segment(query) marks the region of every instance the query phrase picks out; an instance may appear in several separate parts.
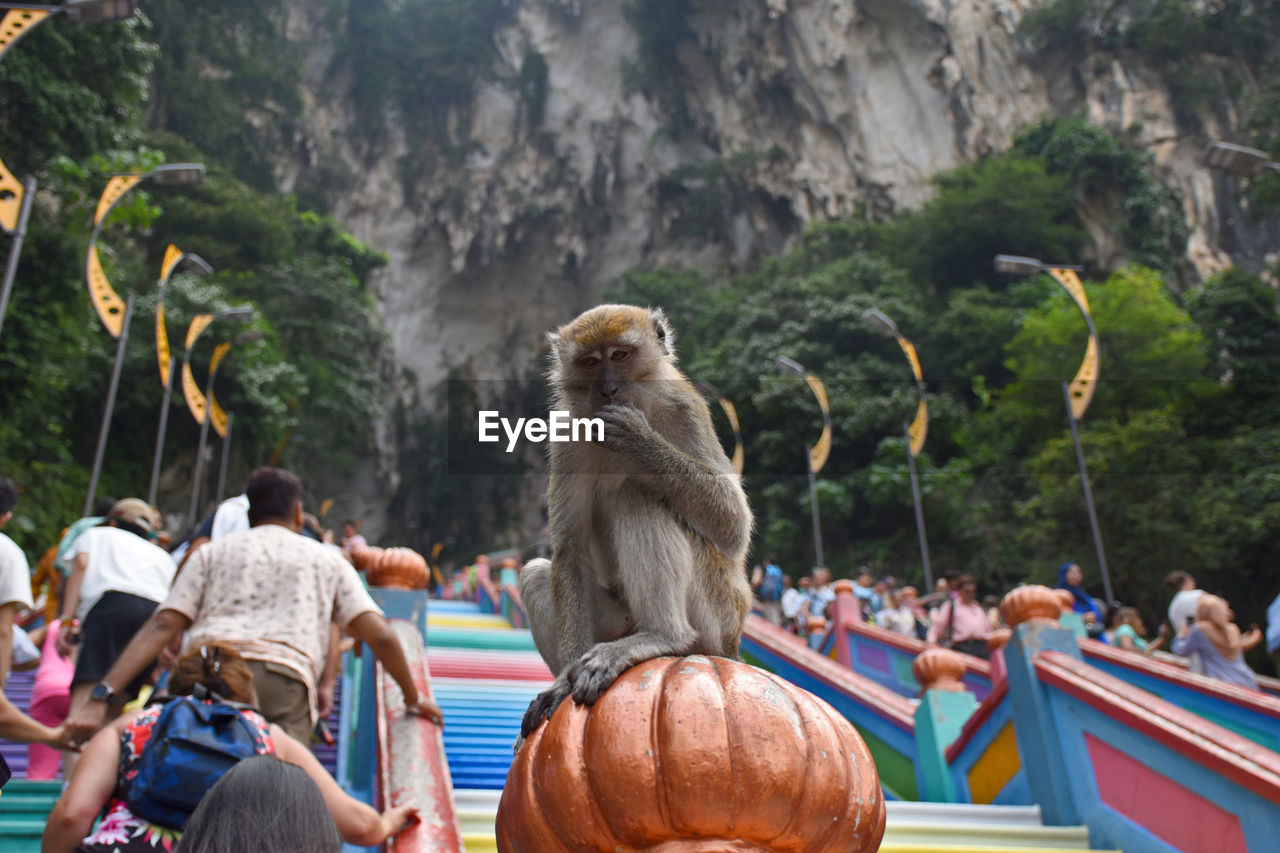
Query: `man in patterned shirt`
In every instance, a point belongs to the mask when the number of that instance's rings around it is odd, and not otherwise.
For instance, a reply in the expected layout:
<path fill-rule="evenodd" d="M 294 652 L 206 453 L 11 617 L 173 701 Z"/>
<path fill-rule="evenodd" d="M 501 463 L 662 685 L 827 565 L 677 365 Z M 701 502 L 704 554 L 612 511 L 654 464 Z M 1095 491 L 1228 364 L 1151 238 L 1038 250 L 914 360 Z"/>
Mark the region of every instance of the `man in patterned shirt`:
<path fill-rule="evenodd" d="M 210 542 L 194 554 L 177 577 L 167 599 L 139 631 L 95 691 L 98 698 L 66 723 L 74 736 L 87 736 L 100 726 L 118 685 L 125 684 L 176 635 L 186 630 L 185 647 L 222 642 L 239 650 L 254 672 L 254 685 L 263 715 L 305 744 L 318 715 L 318 683 L 329 644 L 329 626 L 333 623 L 367 645 L 405 693 L 406 710 L 442 723 L 440 709 L 417 691 L 400 643 L 349 563 L 319 543 L 298 535 L 303 523 L 300 480 L 288 471 L 261 467 L 251 474 L 246 488 L 251 528 Z"/>

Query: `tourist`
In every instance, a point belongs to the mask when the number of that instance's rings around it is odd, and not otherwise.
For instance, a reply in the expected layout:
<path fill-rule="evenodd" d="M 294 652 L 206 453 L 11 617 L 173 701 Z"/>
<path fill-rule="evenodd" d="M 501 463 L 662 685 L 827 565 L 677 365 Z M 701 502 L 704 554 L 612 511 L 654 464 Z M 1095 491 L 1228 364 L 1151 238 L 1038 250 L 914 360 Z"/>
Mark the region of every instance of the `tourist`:
<path fill-rule="evenodd" d="M 342 537 L 339 544 L 349 560 L 357 549 L 369 546 L 367 540 L 358 532 L 359 528 L 356 521 L 349 519 L 342 523 Z"/>
<path fill-rule="evenodd" d="M 914 613 L 903 601 L 901 592 L 895 591 L 887 591 L 886 605 L 876 615 L 875 621 L 878 626 L 904 636 L 916 638 L 916 617 Z"/>
<path fill-rule="evenodd" d="M 327 702 L 321 700 L 319 683 L 325 659 L 331 648 L 331 623 L 367 644 L 404 693 L 407 711 L 442 723 L 440 709 L 417 690 L 400 643 L 350 564 L 321 545 L 298 535 L 302 525 L 301 482 L 292 472 L 262 467 L 253 472 L 246 488 L 252 529 L 216 540 L 198 550 L 181 572 L 167 598 L 99 683 L 97 699 L 78 714 L 74 707 L 67 724 L 74 736 L 85 737 L 100 726 L 119 685 L 136 676 L 162 647 L 186 630 L 185 648 L 220 642 L 236 648 L 249 662 L 263 715 L 305 744 Z"/>
<path fill-rule="evenodd" d="M 1057 588 L 1071 591 L 1073 598 L 1072 610 L 1080 615 L 1089 636 L 1095 638 L 1100 637 L 1104 629 L 1103 616 L 1097 604 L 1083 587 L 1083 571 L 1077 563 L 1067 561 L 1059 567 Z"/>
<path fill-rule="evenodd" d="M 1111 639 L 1112 644 L 1120 648 L 1148 654 L 1159 649 L 1167 638 L 1168 627 L 1162 624 L 1157 637 L 1149 642 L 1144 639 L 1146 632 L 1145 626 L 1137 609 L 1128 606 L 1118 608 L 1115 613 L 1115 624 L 1114 633 Z"/>
<path fill-rule="evenodd" d="M 805 633 L 804 626 L 808 616 L 808 599 L 811 582 L 809 577 L 801 577 L 796 587 L 792 588 L 792 580 L 790 575 L 784 575 L 784 584 L 786 588 L 780 603 L 785 627 L 788 631 L 800 635 Z"/>
<path fill-rule="evenodd" d="M 158 511 L 138 498 L 126 498 L 114 504 L 102 524 L 83 532 L 65 554 L 72 567 L 61 602 L 61 629 L 56 638 L 57 649 L 64 658 L 77 654 L 72 683 L 70 716 L 89 702 L 91 692 L 117 660 L 134 635 L 167 596 L 176 569 L 168 554 L 150 541 L 161 523 Z M 150 675 L 154 654 L 119 688 L 117 708 L 135 697 Z M 64 771 L 69 773 L 75 762 L 75 756 L 64 756 Z"/>
<path fill-rule="evenodd" d="M 781 600 L 785 590 L 784 575 L 775 558 L 771 556 L 764 561 L 764 566 L 757 566 L 752 574 L 751 583 L 766 620 L 775 625 L 781 626 L 783 618 Z"/>
<path fill-rule="evenodd" d="M 1233 622 L 1234 614 L 1225 599 L 1206 593 L 1200 596 L 1195 621 L 1184 635 L 1174 638 L 1172 648 L 1175 654 L 1186 655 L 1194 653 L 1199 655 L 1204 675 L 1248 688 L 1257 689 L 1256 676 L 1244 660 L 1244 653 L 1261 642 L 1262 636 L 1256 625 L 1243 635 Z"/>
<path fill-rule="evenodd" d="M 1178 570 L 1169 573 L 1163 581 L 1164 585 L 1175 592 L 1168 609 L 1168 622 L 1177 636 L 1185 636 L 1196 619 L 1198 604 L 1203 591 L 1197 588 L 1196 580 L 1186 571 Z"/>
<path fill-rule="evenodd" d="M 0 475 L 0 690 L 6 683 L 10 667 L 13 644 L 13 628 L 19 613 L 33 607 L 30 569 L 25 552 L 1 530 L 12 519 L 19 492 L 13 480 Z"/>
<path fill-rule="evenodd" d="M 69 712 L 71 701 L 71 689 L 75 668 L 75 660 L 63 656 L 57 649 L 57 637 L 61 630 L 61 621 L 54 620 L 46 626 L 41 642 L 40 662 L 34 678 L 28 712 L 31 718 L 51 728 L 61 726 Z M 42 743 L 32 743 L 28 748 L 27 778 L 34 780 L 49 780 L 58 778 L 62 756 L 60 751 Z"/>
<path fill-rule="evenodd" d="M 48 818 L 42 842 L 42 853 L 153 853 L 172 850 L 180 831 L 152 824 L 132 814 L 122 795 L 130 780 L 136 776 L 139 759 L 164 706 L 154 705 L 120 718 L 99 733 L 87 744 L 75 771 Z M 378 845 L 399 830 L 413 817 L 413 808 L 402 806 L 379 814 L 369 806 L 347 795 L 308 749 L 255 711 L 246 708 L 240 712 L 254 729 L 258 754 L 273 755 L 298 767 L 324 791 L 329 812 L 347 842 L 360 846 Z M 176 663 L 168 686 L 173 695 L 190 695 L 198 684 L 224 700 L 255 705 L 252 673 L 243 658 L 227 645 L 206 645 L 189 651 Z M 256 810 L 269 810 L 276 819 L 289 819 L 280 812 L 280 800 L 287 792 L 278 791 L 256 803 Z M 223 813 L 220 818 L 265 833 L 270 820 L 252 821 L 234 813 Z M 240 850 L 266 850 L 272 849 L 251 843 Z M 94 829 L 95 818 L 103 817 Z"/>
<path fill-rule="evenodd" d="M 992 635 L 992 629 L 984 609 L 977 599 L 977 582 L 972 576 L 962 575 L 957 578 L 954 585 L 958 598 L 943 604 L 934 614 L 927 636 L 927 641 L 932 644 L 947 646 L 957 651 L 985 659 L 990 657 L 986 641 Z"/>
<path fill-rule="evenodd" d="M 808 605 L 808 616 L 820 618 L 829 622 L 832 614 L 827 610 L 830 604 L 835 601 L 836 595 L 831 584 L 831 571 L 824 567 L 818 567 L 812 571 L 810 589 L 807 597 Z"/>

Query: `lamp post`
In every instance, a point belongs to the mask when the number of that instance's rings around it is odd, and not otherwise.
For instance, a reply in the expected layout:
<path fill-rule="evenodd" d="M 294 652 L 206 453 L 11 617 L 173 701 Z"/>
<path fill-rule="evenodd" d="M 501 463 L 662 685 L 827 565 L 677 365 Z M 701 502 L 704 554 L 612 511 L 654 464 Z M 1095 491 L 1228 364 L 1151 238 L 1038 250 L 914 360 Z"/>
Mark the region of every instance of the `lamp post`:
<path fill-rule="evenodd" d="M 1090 403 L 1097 384 L 1100 363 L 1098 334 L 1091 315 L 1084 287 L 1077 274 L 1079 267 L 1060 265 L 1047 265 L 1034 258 L 1009 255 L 996 255 L 995 270 L 1005 274 L 1026 276 L 1048 274 L 1068 292 L 1083 315 L 1090 335 L 1082 362 L 1070 383 L 1062 382 L 1061 386 L 1082 483 L 1084 497 L 1103 583 L 1105 600 L 1109 604 L 1114 602 L 1110 576 L 1081 441 L 1078 425 Z"/>
<path fill-rule="evenodd" d="M 788 357 L 779 357 L 775 359 L 775 368 L 781 373 L 803 378 L 809 386 L 818 401 L 823 417 L 824 427 L 817 443 L 811 448 L 806 449 L 806 467 L 808 475 L 816 565 L 820 567 L 825 567 L 816 484 L 816 474 L 825 464 L 830 452 L 832 432 L 827 394 L 823 385 L 817 377 L 808 373 L 802 365 Z"/>
<path fill-rule="evenodd" d="M 1273 161 L 1267 153 L 1258 149 L 1220 141 L 1212 141 L 1205 149 L 1202 155 L 1204 165 L 1247 177 L 1255 176 L 1268 169 L 1280 173 L 1280 162 Z"/>
<path fill-rule="evenodd" d="M 124 355 L 133 300 L 124 303 L 112 287 L 103 270 L 97 252 L 97 241 L 107 215 L 125 194 L 144 179 L 150 179 L 158 185 L 175 186 L 198 183 L 203 178 L 204 166 L 198 163 L 181 163 L 158 166 L 145 173 L 116 174 L 111 176 L 97 206 L 87 254 L 86 271 L 91 300 L 103 324 L 118 342 L 109 393 L 101 427 L 84 508 L 84 515 L 88 516 L 94 500 L 114 406 L 117 385 Z"/>
<path fill-rule="evenodd" d="M 705 381 L 699 381 L 696 386 L 704 396 L 717 400 L 729 421 L 735 441 L 735 447 L 730 461 L 735 472 L 741 477 L 744 469 L 744 450 L 739 419 L 734 404 L 729 400 L 721 395 L 718 389 L 710 383 Z"/>
<path fill-rule="evenodd" d="M 184 395 L 192 414 L 202 425 L 188 513 L 188 523 L 195 523 L 200 496 L 204 456 L 210 422 L 214 422 L 215 428 L 222 437 L 226 434 L 226 414 L 221 410 L 213 396 L 213 383 L 219 366 L 233 344 L 225 342 L 216 347 L 210 360 L 206 391 L 202 394 L 196 383 L 190 367 L 190 355 L 197 338 L 213 322 L 226 319 L 246 319 L 253 315 L 253 307 L 243 306 L 218 313 L 196 315 L 189 324 L 182 368 L 182 376 Z"/>
<path fill-rule="evenodd" d="M 8 10 L 0 22 L 0 59 L 19 40 L 50 16 L 65 12 L 72 21 L 90 23 L 117 20 L 133 16 L 138 0 L 69 0 L 59 5 L 40 5 L 0 3 L 0 9 Z M 37 183 L 32 176 L 20 183 L 4 164 L 0 161 L 0 228 L 13 237 L 0 288 L 0 327 L 2 327 L 11 293 Z"/>
<path fill-rule="evenodd" d="M 212 267 L 197 255 L 183 252 L 171 243 L 166 249 L 160 279 L 155 324 L 156 346 L 163 391 L 163 397 L 147 502 L 154 506 L 156 502 L 159 476 L 172 392 L 175 364 L 172 360 L 165 322 L 164 295 L 171 275 L 180 264 L 188 262 L 203 274 L 212 273 Z"/>
<path fill-rule="evenodd" d="M 904 432 L 907 443 L 909 470 L 915 516 L 923 566 L 926 590 L 933 590 L 933 580 L 923 512 L 921 492 L 915 460 L 922 448 L 926 437 L 928 422 L 926 398 L 922 370 L 914 345 L 902 335 L 893 320 L 876 308 L 872 308 L 864 313 L 863 318 L 873 330 L 896 340 L 910 364 L 919 394 L 919 400 L 915 418 L 908 424 L 904 424 Z"/>

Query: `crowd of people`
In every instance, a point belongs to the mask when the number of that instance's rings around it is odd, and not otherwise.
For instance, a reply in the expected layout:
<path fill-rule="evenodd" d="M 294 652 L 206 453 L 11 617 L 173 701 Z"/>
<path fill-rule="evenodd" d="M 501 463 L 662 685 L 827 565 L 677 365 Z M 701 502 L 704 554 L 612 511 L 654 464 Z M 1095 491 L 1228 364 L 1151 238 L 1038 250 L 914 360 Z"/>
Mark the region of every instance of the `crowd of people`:
<path fill-rule="evenodd" d="M 1174 594 L 1168 608 L 1168 621 L 1160 624 L 1155 636 L 1150 635 L 1137 608 L 1117 604 L 1109 606 L 1087 592 L 1082 568 L 1072 561 L 1059 565 L 1056 588 L 1071 593 L 1071 607 L 1061 620 L 1080 634 L 1136 653 L 1151 654 L 1167 646 L 1173 653 L 1187 658 L 1192 672 L 1256 690 L 1258 680 L 1243 655 L 1264 640 L 1257 625 L 1243 632 L 1234 622 L 1234 614 L 1226 600 L 1198 589 L 1194 578 L 1185 571 L 1173 571 L 1163 583 Z M 861 620 L 904 636 L 988 659 L 988 639 L 1004 626 L 997 596 L 988 595 L 979 602 L 977 581 L 970 575 L 947 574 L 923 597 L 914 586 L 902 585 L 892 576 L 876 578 L 868 568 L 859 569 L 852 584 Z M 751 581 L 757 600 L 757 610 L 768 620 L 799 636 L 824 635 L 830 630 L 835 596 L 829 568 L 816 568 L 796 582 L 770 557 L 753 570 Z"/>
<path fill-rule="evenodd" d="M 403 691 L 406 711 L 442 724 L 441 710 L 418 691 L 400 643 L 347 557 L 365 542 L 349 521 L 341 545 L 302 510 L 302 482 L 289 471 L 263 467 L 251 473 L 243 494 L 222 503 L 185 541 L 168 551 L 160 512 L 139 498 L 110 501 L 97 515 L 73 523 L 47 557 L 63 567 L 58 616 L 26 633 L 18 621 L 36 613 L 27 561 L 21 549 L 0 530 L 0 683 L 13 665 L 37 667 L 29 712 L 25 714 L 0 694 L 0 739 L 30 743 L 28 778 L 63 778 L 68 782 L 45 828 L 43 851 L 230 850 L 250 848 L 210 845 L 232 812 L 197 813 L 207 790 L 192 793 L 187 811 L 156 813 L 147 801 L 171 801 L 212 759 L 169 750 L 161 757 L 146 748 L 160 728 L 179 723 L 206 727 L 217 713 L 238 718 L 248 753 L 290 768 L 261 765 L 206 777 L 228 804 L 254 801 L 253 789 L 273 779 L 305 801 L 322 803 L 329 819 L 326 841 L 308 849 L 340 849 L 340 842 L 377 845 L 415 819 L 411 809 L 389 809 L 381 814 L 346 796 L 309 751 L 315 729 L 332 708 L 339 653 L 345 637 L 365 644 Z M 18 496 L 12 481 L 0 476 L 0 529 L 12 517 Z M 143 706 L 138 697 L 153 693 L 159 701 Z M 177 713 L 179 703 L 191 706 L 186 718 Z"/>

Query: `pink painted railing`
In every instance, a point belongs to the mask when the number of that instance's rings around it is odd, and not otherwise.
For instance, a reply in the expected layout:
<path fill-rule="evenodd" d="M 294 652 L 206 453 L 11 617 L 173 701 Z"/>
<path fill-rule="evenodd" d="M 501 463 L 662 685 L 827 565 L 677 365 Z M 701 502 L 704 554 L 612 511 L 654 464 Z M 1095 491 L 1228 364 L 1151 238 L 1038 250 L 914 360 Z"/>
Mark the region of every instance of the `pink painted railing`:
<path fill-rule="evenodd" d="M 427 719 L 404 713 L 404 695 L 379 663 L 376 667 L 376 708 L 380 788 L 383 808 L 411 802 L 418 807 L 419 823 L 401 833 L 387 844 L 386 849 L 398 853 L 461 853 L 464 847 L 440 728 Z M 430 697 L 430 675 L 422 639 L 416 626 L 402 619 L 390 619 L 390 623 L 404 648 L 419 694 Z"/>

